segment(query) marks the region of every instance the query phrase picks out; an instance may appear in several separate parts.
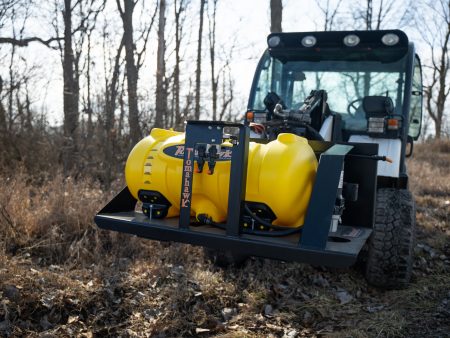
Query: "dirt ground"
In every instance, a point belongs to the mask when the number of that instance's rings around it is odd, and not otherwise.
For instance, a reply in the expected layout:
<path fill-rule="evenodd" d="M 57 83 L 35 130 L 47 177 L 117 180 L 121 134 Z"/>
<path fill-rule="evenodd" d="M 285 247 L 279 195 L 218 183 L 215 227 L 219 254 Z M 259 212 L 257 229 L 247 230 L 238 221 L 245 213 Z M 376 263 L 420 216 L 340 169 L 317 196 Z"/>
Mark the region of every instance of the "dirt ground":
<path fill-rule="evenodd" d="M 339 270 L 253 258 L 242 267 L 216 268 L 207 262 L 200 248 L 178 244 L 166 244 L 98 230 L 91 221 L 95 213 L 114 192 L 105 193 L 92 181 L 70 182 L 54 177 L 35 182 L 21 174 L 14 178 L 2 177 L 0 183 L 0 337 L 104 337 L 172 337 L 176 336 L 227 337 L 450 337 L 450 141 L 416 146 L 414 157 L 408 161 L 411 188 L 417 201 L 417 242 L 412 284 L 406 290 L 382 291 L 367 285 L 360 266 Z"/>

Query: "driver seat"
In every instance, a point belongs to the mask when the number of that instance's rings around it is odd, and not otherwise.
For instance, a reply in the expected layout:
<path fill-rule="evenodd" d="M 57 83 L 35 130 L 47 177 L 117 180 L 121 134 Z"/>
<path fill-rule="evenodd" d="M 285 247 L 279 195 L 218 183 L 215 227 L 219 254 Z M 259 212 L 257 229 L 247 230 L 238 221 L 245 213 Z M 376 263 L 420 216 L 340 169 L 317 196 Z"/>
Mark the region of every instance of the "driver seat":
<path fill-rule="evenodd" d="M 374 117 L 382 117 L 393 114 L 394 110 L 394 105 L 392 99 L 388 96 L 365 96 L 362 103 L 363 109 L 367 118 Z"/>

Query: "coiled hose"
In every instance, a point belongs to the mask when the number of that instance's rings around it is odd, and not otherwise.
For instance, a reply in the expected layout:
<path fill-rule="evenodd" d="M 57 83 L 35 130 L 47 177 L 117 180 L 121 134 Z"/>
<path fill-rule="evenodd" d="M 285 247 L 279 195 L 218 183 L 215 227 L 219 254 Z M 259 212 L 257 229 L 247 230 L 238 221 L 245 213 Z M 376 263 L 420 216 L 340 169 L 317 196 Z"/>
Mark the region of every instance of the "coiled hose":
<path fill-rule="evenodd" d="M 248 215 L 253 219 L 262 225 L 276 231 L 263 231 L 251 229 L 242 228 L 242 232 L 246 234 L 250 234 L 269 237 L 281 237 L 290 235 L 301 232 L 301 228 L 294 228 L 274 225 L 264 220 L 252 212 L 246 203 L 245 206 L 245 210 Z M 197 215 L 197 220 L 201 223 L 206 225 L 210 225 L 226 230 L 225 224 L 221 223 L 214 222 L 208 215 L 204 214 Z"/>

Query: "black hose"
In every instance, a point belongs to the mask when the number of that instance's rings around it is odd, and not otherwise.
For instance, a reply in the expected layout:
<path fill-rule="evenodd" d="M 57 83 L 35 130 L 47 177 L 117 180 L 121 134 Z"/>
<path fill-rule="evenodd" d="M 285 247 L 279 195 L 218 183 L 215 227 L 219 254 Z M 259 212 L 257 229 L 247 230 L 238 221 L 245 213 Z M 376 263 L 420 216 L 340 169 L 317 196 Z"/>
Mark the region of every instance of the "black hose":
<path fill-rule="evenodd" d="M 390 163 L 392 163 L 392 159 L 386 156 L 370 155 L 351 154 L 347 154 L 346 156 L 356 158 L 366 159 L 378 161 L 386 161 Z"/>
<path fill-rule="evenodd" d="M 315 129 L 309 125 L 305 125 L 306 128 L 309 132 L 311 136 L 311 139 L 320 141 L 324 141 L 324 140 L 321 134 Z"/>
<path fill-rule="evenodd" d="M 247 204 L 245 204 L 244 208 L 248 215 L 256 221 L 263 225 L 264 226 L 275 229 L 282 230 L 290 230 L 294 229 L 292 227 L 278 226 L 264 220 L 257 215 L 253 213 Z"/>
<path fill-rule="evenodd" d="M 300 232 L 301 230 L 300 228 L 296 228 L 286 227 L 274 225 L 262 219 L 251 212 L 250 208 L 245 204 L 245 208 L 248 214 L 249 213 L 251 217 L 264 226 L 275 230 L 277 231 L 262 231 L 251 229 L 242 228 L 242 233 L 261 236 L 272 237 L 279 237 L 286 236 Z M 210 225 L 226 230 L 225 224 L 215 222 L 209 217 L 205 214 L 201 214 L 196 217 L 198 221 L 203 224 Z"/>
<path fill-rule="evenodd" d="M 269 233 L 275 234 L 273 233 L 281 234 L 278 236 L 283 236 L 293 234 L 301 231 L 302 230 L 298 227 L 299 228 L 295 228 L 280 226 L 274 225 L 271 223 L 264 220 L 252 212 L 248 205 L 246 203 L 244 207 L 248 215 L 259 223 L 269 228 L 279 230 L 275 232 L 269 232 Z M 257 230 L 253 230 L 251 231 L 256 231 L 261 232 Z M 267 232 L 262 232 L 262 233 L 266 234 Z"/>

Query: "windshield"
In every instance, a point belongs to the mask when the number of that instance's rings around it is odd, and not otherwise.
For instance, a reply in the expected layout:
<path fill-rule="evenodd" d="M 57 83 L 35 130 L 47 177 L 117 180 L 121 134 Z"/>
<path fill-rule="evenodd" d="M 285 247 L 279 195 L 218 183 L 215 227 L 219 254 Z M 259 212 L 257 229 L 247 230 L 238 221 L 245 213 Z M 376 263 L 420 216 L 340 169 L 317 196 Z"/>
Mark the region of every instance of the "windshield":
<path fill-rule="evenodd" d="M 383 63 L 379 61 L 322 61 L 318 62 L 304 61 L 288 61 L 284 63 L 272 57 L 266 52 L 263 56 L 254 84 L 249 103 L 249 109 L 256 112 L 265 110 L 264 99 L 268 92 L 273 92 L 277 93 L 289 109 L 299 109 L 305 99 L 312 90 L 321 89 L 326 90 L 328 94 L 328 104 L 332 112 L 341 114 L 343 122 L 343 129 L 352 130 L 364 130 L 367 126 L 365 115 L 362 108 L 362 97 L 377 95 L 390 97 L 394 102 L 396 114 L 401 114 L 404 88 L 404 78 L 405 58 L 391 63 Z"/>

